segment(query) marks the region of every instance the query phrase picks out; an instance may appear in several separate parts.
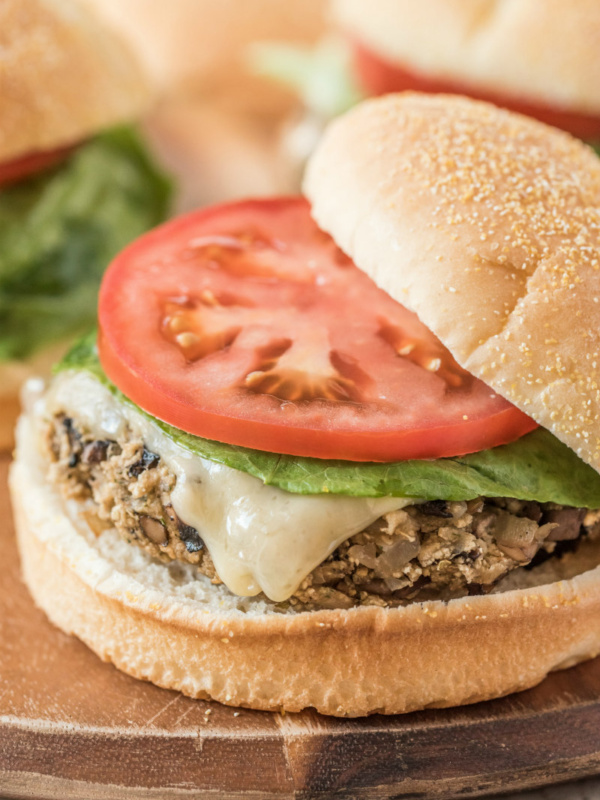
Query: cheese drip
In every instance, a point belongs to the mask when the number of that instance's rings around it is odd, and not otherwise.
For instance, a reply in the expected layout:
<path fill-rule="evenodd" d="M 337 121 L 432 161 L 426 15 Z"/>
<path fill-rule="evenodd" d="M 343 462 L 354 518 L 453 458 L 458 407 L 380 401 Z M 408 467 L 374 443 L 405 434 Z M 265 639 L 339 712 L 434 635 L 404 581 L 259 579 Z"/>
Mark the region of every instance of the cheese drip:
<path fill-rule="evenodd" d="M 338 545 L 366 527 L 382 515 L 415 502 L 409 498 L 361 498 L 336 495 L 296 495 L 268 485 L 248 474 L 191 454 L 165 434 L 158 426 L 134 408 L 121 402 L 93 376 L 85 372 L 65 372 L 56 378 L 45 398 L 42 413 L 49 416 L 64 411 L 100 439 L 124 437 L 128 428 L 143 440 L 147 448 L 158 455 L 176 476 L 176 485 L 171 497 L 173 508 L 180 519 L 197 530 L 209 551 L 220 578 L 233 593 L 242 596 L 253 596 L 262 592 L 273 601 L 280 602 L 288 599 L 312 570 L 324 561 Z"/>

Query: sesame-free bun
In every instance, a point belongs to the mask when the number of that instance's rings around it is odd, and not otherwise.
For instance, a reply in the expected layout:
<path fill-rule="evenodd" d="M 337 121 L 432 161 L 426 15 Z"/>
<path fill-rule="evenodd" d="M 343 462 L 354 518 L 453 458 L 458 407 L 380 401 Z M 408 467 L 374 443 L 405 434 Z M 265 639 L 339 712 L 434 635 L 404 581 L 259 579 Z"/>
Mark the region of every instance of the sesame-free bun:
<path fill-rule="evenodd" d="M 373 607 L 300 613 L 275 611 L 259 598 L 239 598 L 197 573 L 192 565 L 166 565 L 153 560 L 139 548 L 122 540 L 113 529 L 96 534 L 85 519 L 86 507 L 81 501 L 64 502 L 44 477 L 44 463 L 38 454 L 35 428 L 25 416 L 19 423 L 17 457 L 11 470 L 10 483 L 24 579 L 37 603 L 60 629 L 81 639 L 105 661 L 109 661 L 128 674 L 193 697 L 211 698 L 230 705 L 294 711 L 310 706 L 327 715 L 356 716 L 377 712 L 392 713 L 477 702 L 534 686 L 551 670 L 565 668 L 600 652 L 600 544 L 584 543 L 577 553 L 519 574 L 529 588 L 512 588 L 502 593 L 443 602 L 416 603 L 396 610 Z M 519 586 L 519 578 L 513 573 L 511 586 Z"/>
<path fill-rule="evenodd" d="M 580 112 L 600 113 L 600 4 L 594 0 L 420 0 L 333 0 L 333 14 L 338 25 L 353 38 L 387 61 L 431 78 L 457 82 L 469 87 Z"/>
<path fill-rule="evenodd" d="M 121 40 L 75 0 L 1 0 L 0 9 L 0 163 L 36 151 L 50 150 L 75 143 L 106 127 L 131 119 L 146 109 L 149 101 L 149 89 L 140 67 Z"/>
<path fill-rule="evenodd" d="M 591 149 L 571 136 L 524 117 L 464 98 L 406 93 L 366 102 L 331 124 L 309 164 L 304 183 L 317 222 L 357 264 L 394 298 L 416 312 L 463 366 L 555 434 L 595 468 L 600 471 L 600 160 Z"/>
<path fill-rule="evenodd" d="M 323 30 L 326 0 L 167 0 L 84 0 L 126 36 L 160 87 L 168 94 L 180 92 L 198 94 L 212 103 L 225 104 L 230 108 L 276 114 L 290 105 L 293 94 L 270 81 L 251 74 L 248 45 L 255 41 L 288 41 L 305 44 L 315 41 Z"/>

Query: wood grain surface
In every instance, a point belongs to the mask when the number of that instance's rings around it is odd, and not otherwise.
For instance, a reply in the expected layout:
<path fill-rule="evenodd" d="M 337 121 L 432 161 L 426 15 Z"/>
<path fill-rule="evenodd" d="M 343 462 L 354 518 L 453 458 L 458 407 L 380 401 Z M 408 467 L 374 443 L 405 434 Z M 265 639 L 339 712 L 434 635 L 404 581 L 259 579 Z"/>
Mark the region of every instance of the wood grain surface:
<path fill-rule="evenodd" d="M 0 795 L 5 797 L 122 800 L 133 798 L 261 798 L 354 798 L 437 798 L 478 797 L 490 793 L 528 788 L 600 773 L 600 659 L 554 675 L 536 689 L 501 700 L 459 709 L 435 710 L 403 716 L 349 720 L 329 719 L 312 712 L 284 715 L 238 710 L 190 699 L 129 678 L 98 659 L 79 642 L 54 629 L 32 603 L 19 577 L 6 485 L 7 461 L 0 461 L 0 540 L 2 559 L 0 574 Z"/>

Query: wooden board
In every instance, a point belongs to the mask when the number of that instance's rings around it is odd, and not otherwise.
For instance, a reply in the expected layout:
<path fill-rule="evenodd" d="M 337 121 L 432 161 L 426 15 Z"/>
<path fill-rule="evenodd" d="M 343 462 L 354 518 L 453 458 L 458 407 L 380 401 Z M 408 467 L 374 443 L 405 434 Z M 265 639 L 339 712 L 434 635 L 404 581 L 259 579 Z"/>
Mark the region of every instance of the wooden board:
<path fill-rule="evenodd" d="M 5 484 L 7 461 L 0 462 L 0 551 L 3 555 L 0 576 L 0 797 L 124 800 L 131 798 L 254 798 L 262 800 L 273 798 L 422 798 L 474 797 L 494 792 L 531 787 L 600 773 L 600 660 L 557 674 L 536 689 L 505 699 L 460 709 L 437 710 L 390 718 L 378 717 L 356 720 L 327 719 L 309 711 L 295 716 L 236 710 L 187 698 L 132 679 L 99 660 L 79 642 L 55 630 L 33 605 L 20 580 Z"/>

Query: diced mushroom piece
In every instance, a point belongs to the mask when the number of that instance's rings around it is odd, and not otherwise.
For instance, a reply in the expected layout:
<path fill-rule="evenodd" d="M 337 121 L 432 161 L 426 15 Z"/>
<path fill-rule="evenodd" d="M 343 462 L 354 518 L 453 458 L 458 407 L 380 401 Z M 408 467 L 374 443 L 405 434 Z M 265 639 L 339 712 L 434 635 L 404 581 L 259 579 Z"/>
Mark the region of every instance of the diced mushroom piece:
<path fill-rule="evenodd" d="M 141 456 L 138 461 L 130 466 L 128 472 L 129 477 L 133 478 L 137 478 L 146 470 L 155 468 L 160 463 L 160 457 L 156 454 L 148 450 L 144 447 Z"/>
<path fill-rule="evenodd" d="M 84 447 L 81 459 L 84 464 L 91 465 L 100 463 L 106 460 L 109 446 L 112 443 L 108 440 L 96 440 L 96 441 L 89 443 Z"/>
<path fill-rule="evenodd" d="M 315 601 L 318 601 L 318 606 L 325 609 L 350 609 L 354 604 L 354 600 L 345 594 L 335 589 L 329 587 L 318 589 L 314 594 Z"/>
<path fill-rule="evenodd" d="M 186 524 L 179 520 L 178 525 L 179 535 L 186 548 L 189 553 L 196 553 L 200 551 L 204 548 L 204 543 L 197 530 L 193 527 Z"/>
<path fill-rule="evenodd" d="M 354 545 L 350 547 L 347 554 L 349 559 L 353 562 L 365 566 L 370 569 L 374 569 L 377 562 L 376 545 L 372 542 L 365 545 Z"/>
<path fill-rule="evenodd" d="M 526 517 L 516 517 L 511 514 L 501 510 L 497 514 L 493 530 L 494 536 L 499 545 L 505 545 L 509 547 L 520 547 L 529 545 L 534 541 L 538 527 L 537 523 Z"/>
<path fill-rule="evenodd" d="M 428 501 L 420 505 L 419 511 L 424 514 L 448 519 L 453 517 L 452 511 L 449 509 L 447 501 L 442 500 L 431 500 L 433 501 Z"/>
<path fill-rule="evenodd" d="M 401 538 L 388 548 L 377 558 L 376 562 L 375 571 L 377 575 L 383 578 L 397 577 L 405 566 L 414 558 L 418 555 L 421 547 L 419 537 L 413 539 Z"/>
<path fill-rule="evenodd" d="M 547 538 L 550 541 L 564 541 L 576 539 L 580 533 L 581 526 L 584 520 L 586 512 L 585 509 L 568 508 L 546 511 L 544 515 L 544 523 L 554 523 L 555 527 L 549 534 Z"/>

